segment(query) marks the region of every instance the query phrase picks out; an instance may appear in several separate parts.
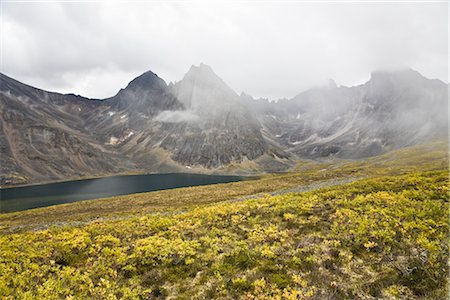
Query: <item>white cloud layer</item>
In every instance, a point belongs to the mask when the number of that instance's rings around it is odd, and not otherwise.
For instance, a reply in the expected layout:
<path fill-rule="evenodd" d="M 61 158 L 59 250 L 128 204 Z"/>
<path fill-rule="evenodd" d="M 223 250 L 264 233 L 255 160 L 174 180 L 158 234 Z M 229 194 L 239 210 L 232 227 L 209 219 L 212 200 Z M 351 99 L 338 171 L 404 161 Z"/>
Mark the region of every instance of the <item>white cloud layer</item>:
<path fill-rule="evenodd" d="M 167 81 L 179 81 L 191 65 L 203 62 L 212 66 L 215 72 L 239 93 L 243 91 L 257 97 L 277 98 L 294 96 L 303 90 L 332 78 L 339 84 L 352 85 L 364 82 L 373 70 L 412 67 L 428 77 L 437 78 L 448 82 L 448 37 L 447 2 L 423 3 L 412 2 L 396 3 L 360 3 L 344 2 L 338 3 L 252 2 L 189 2 L 185 3 L 139 2 L 105 2 L 92 3 L 44 2 L 2 2 L 2 72 L 21 81 L 44 89 L 62 92 L 72 92 L 94 98 L 103 98 L 113 95 L 135 77 L 147 70 L 151 70 Z"/>

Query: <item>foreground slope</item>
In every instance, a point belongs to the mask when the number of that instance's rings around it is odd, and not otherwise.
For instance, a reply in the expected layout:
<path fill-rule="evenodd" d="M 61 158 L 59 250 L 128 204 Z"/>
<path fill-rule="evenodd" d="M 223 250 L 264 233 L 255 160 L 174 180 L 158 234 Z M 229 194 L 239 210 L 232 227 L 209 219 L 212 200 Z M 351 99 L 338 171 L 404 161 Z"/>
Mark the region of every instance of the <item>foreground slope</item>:
<path fill-rule="evenodd" d="M 0 221 L 3 231 L 0 236 L 0 296 L 30 299 L 88 298 L 113 299 L 166 298 L 274 299 L 374 298 L 445 299 L 447 295 L 448 227 L 448 149 L 446 141 L 394 152 L 362 162 L 343 162 L 339 165 L 299 165 L 298 172 L 238 183 L 174 190 L 85 202 L 2 215 Z M 64 212 L 81 212 L 79 217 L 68 216 L 72 223 L 60 223 L 66 220 Z M 44 230 L 42 222 L 57 225 Z M 84 206 L 94 210 L 89 213 L 80 210 Z M 19 227 L 27 224 L 28 216 L 32 227 Z M 301 187 L 309 187 L 310 191 L 303 193 Z M 106 211 L 96 210 L 97 205 L 103 206 Z M 354 182 L 344 184 L 338 178 Z M 92 220 L 95 215 L 103 217 Z"/>

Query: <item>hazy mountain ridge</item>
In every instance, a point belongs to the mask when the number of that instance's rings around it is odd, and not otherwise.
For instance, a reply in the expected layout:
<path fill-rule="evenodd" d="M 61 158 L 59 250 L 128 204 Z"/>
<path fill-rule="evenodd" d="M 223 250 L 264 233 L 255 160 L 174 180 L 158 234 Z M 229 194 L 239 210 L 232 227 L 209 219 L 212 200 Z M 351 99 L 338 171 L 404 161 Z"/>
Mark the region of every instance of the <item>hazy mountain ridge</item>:
<path fill-rule="evenodd" d="M 420 143 L 435 136 L 447 136 L 448 126 L 448 85 L 438 80 L 431 80 L 424 77 L 417 72 L 409 69 L 395 72 L 374 72 L 367 83 L 353 87 L 338 87 L 332 84 L 326 87 L 308 90 L 289 100 L 281 100 L 276 103 L 270 103 L 262 101 L 252 101 L 246 96 L 247 101 L 258 113 L 260 121 L 286 150 L 302 157 L 320 157 L 332 155 L 344 158 L 358 158 L 371 156 L 390 150 Z"/>
<path fill-rule="evenodd" d="M 296 159 L 334 156 L 346 158 L 367 157 L 389 150 L 419 143 L 436 135 L 446 135 L 448 128 L 448 85 L 438 80 L 429 80 L 413 70 L 393 72 L 374 72 L 367 83 L 353 87 L 338 87 L 332 82 L 327 86 L 306 91 L 291 99 L 274 102 L 255 100 L 247 95 L 238 95 L 208 66 L 202 64 L 191 68 L 181 81 L 168 85 L 155 74 L 149 71 L 136 78 L 114 96 L 103 100 L 90 99 L 70 94 L 65 95 L 45 91 L 28 86 L 4 75 L 0 74 L 0 97 L 1 184 L 15 184 L 128 172 L 166 172 L 170 171 L 227 172 L 226 165 L 234 164 L 233 172 L 253 172 L 285 170 L 294 164 Z M 247 162 L 252 162 L 250 169 Z"/>

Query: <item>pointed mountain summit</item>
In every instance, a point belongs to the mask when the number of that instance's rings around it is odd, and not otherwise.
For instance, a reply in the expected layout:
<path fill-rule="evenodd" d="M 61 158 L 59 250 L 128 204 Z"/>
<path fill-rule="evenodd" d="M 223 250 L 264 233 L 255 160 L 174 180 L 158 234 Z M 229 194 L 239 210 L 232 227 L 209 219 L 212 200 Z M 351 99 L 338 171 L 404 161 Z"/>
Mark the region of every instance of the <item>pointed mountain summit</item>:
<path fill-rule="evenodd" d="M 223 88 L 230 89 L 226 84 L 213 70 L 210 66 L 202 63 L 198 66 L 192 65 L 188 72 L 185 75 L 181 81 L 195 81 L 197 84 L 207 86 L 216 87 L 220 86 Z"/>
<path fill-rule="evenodd" d="M 192 66 L 181 81 L 175 83 L 172 88 L 173 94 L 188 108 L 201 111 L 204 110 L 215 110 L 223 108 L 226 106 L 235 105 L 239 102 L 239 96 L 213 71 L 211 67 L 202 63 L 198 66 Z"/>
<path fill-rule="evenodd" d="M 164 90 L 167 86 L 166 82 L 162 79 L 156 74 L 151 71 L 146 71 L 141 75 L 137 77 L 130 82 L 129 83 L 125 89 L 126 90 L 136 91 L 140 89 L 145 90 L 145 89 L 158 90 Z"/>
<path fill-rule="evenodd" d="M 161 145 L 167 150 L 174 149 L 172 159 L 187 165 L 199 165 L 210 168 L 214 168 L 233 163 L 240 163 L 245 159 L 254 160 L 269 152 L 269 146 L 261 132 L 261 125 L 245 103 L 220 77 L 215 74 L 211 67 L 202 63 L 198 66 L 192 66 L 181 81 L 175 83 L 170 89 L 172 93 L 185 107 L 187 111 L 198 116 L 198 121 L 185 124 L 182 130 L 173 133 L 171 138 L 166 139 Z"/>
<path fill-rule="evenodd" d="M 168 92 L 168 88 L 166 82 L 151 71 L 148 71 L 132 80 L 125 88 L 120 90 L 116 95 L 108 99 L 113 105 L 114 109 L 121 110 L 127 109 L 131 112 L 136 112 L 143 113 L 147 115 L 154 115 L 163 110 L 172 109 L 179 109 L 184 106 L 172 95 Z"/>

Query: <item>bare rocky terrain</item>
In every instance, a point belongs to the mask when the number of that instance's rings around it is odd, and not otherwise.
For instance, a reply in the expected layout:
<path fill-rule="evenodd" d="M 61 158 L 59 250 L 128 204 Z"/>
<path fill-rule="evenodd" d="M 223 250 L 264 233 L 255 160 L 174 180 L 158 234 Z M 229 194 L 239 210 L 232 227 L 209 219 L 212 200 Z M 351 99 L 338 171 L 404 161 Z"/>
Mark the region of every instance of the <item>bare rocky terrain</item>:
<path fill-rule="evenodd" d="M 417 144 L 437 136 L 448 136 L 448 85 L 438 80 L 428 79 L 411 69 L 394 72 L 374 72 L 367 83 L 353 87 L 339 87 L 332 81 L 326 86 L 305 91 L 292 99 L 273 102 L 263 99 L 254 99 L 248 95 L 238 95 L 207 65 L 202 64 L 191 68 L 181 81 L 167 85 L 165 81 L 149 71 L 134 79 L 114 96 L 106 99 L 89 99 L 78 95 L 53 93 L 29 86 L 0 73 L 0 186 L 35 183 L 121 173 L 150 172 L 215 172 L 249 174 L 284 171 L 303 159 L 342 158 L 363 158 L 383 153 L 387 151 Z"/>

